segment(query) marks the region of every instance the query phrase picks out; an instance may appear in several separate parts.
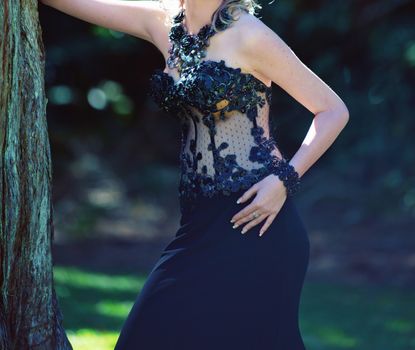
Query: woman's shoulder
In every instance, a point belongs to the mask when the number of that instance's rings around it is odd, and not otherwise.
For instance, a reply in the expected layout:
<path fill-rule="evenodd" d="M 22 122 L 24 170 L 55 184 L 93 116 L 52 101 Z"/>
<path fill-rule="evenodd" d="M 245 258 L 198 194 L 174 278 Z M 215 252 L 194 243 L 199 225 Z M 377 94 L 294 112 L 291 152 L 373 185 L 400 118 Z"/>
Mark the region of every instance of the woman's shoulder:
<path fill-rule="evenodd" d="M 258 15 L 249 12 L 244 10 L 242 10 L 235 14 L 236 19 L 237 19 L 234 23 L 237 28 L 245 32 L 249 32 L 252 30 L 258 31 L 259 30 L 263 30 L 266 26 L 266 25 Z"/>
<path fill-rule="evenodd" d="M 235 32 L 239 33 L 241 41 L 245 42 L 250 39 L 254 40 L 267 34 L 271 29 L 260 17 L 247 11 L 241 11 L 241 13 L 237 15 L 237 20 L 234 22 Z"/>
<path fill-rule="evenodd" d="M 248 54 L 253 57 L 259 51 L 263 51 L 271 45 L 279 44 L 278 45 L 283 47 L 283 42 L 278 33 L 265 23 L 262 19 L 251 13 L 244 11 L 240 16 L 240 18 L 234 23 L 235 25 L 236 41 L 238 42 L 239 48 L 242 54 L 250 53 Z"/>

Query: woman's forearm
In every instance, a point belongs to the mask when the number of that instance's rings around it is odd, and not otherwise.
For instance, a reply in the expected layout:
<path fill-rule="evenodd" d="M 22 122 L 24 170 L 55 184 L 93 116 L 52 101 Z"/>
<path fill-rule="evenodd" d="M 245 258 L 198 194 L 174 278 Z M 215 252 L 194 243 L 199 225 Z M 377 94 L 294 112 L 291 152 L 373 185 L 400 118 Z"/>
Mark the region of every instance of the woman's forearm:
<path fill-rule="evenodd" d="M 300 177 L 323 155 L 332 144 L 345 126 L 349 119 L 349 112 L 345 106 L 341 106 L 337 108 L 317 113 L 314 117 L 310 127 L 299 149 L 291 159 L 289 163 L 296 169 Z"/>

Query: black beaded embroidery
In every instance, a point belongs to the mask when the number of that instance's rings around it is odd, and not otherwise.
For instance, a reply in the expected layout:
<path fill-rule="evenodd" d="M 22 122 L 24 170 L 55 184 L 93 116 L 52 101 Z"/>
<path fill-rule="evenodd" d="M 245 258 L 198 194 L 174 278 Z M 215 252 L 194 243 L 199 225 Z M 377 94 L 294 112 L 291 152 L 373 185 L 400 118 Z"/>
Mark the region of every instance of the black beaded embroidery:
<path fill-rule="evenodd" d="M 150 80 L 150 95 L 163 110 L 178 117 L 182 125 L 182 145 L 180 154 L 181 174 L 179 192 L 182 206 L 185 201 L 189 203 L 200 194 L 211 197 L 218 193 L 228 194 L 248 188 L 270 174 L 275 174 L 282 180 L 287 190 L 287 195 L 293 195 L 299 188 L 299 176 L 284 157 L 280 158 L 271 153 L 277 149 L 276 141 L 270 136 L 265 136 L 264 125 L 259 125 L 259 112 L 271 105 L 272 88 L 266 85 L 252 74 L 242 72 L 240 68 L 229 67 L 224 61 L 202 60 L 206 55 L 206 48 L 209 44 L 209 39 L 215 32 L 209 24 L 202 27 L 196 35 L 188 35 L 183 25 L 184 9 L 174 17 L 169 37 L 171 44 L 167 66 L 171 68 L 176 67 L 180 74 L 177 81 L 169 74 L 157 68 Z M 250 145 L 246 152 L 239 151 L 232 137 L 239 138 Z M 226 128 L 230 129 L 231 122 L 241 130 L 239 136 L 236 130 L 231 129 L 232 135 L 226 136 Z M 228 28 L 217 23 L 217 29 L 222 30 Z M 248 165 L 242 166 L 243 161 Z"/>
<path fill-rule="evenodd" d="M 173 19 L 173 24 L 169 34 L 169 38 L 171 45 L 169 51 L 170 56 L 167 60 L 167 66 L 170 68 L 177 68 L 179 73 L 180 73 L 187 68 L 192 67 L 201 61 L 206 55 L 206 48 L 209 44 L 209 38 L 216 33 L 211 24 L 207 24 L 200 29 L 197 34 L 193 35 L 188 33 L 183 23 L 185 16 L 185 11 L 183 8 Z M 216 27 L 219 30 L 223 30 L 227 28 L 227 25 L 223 25 L 221 21 L 217 20 Z M 228 19 L 231 19 L 226 9 L 222 9 L 222 16 Z M 211 23 L 213 20 L 214 13 L 212 16 Z"/>

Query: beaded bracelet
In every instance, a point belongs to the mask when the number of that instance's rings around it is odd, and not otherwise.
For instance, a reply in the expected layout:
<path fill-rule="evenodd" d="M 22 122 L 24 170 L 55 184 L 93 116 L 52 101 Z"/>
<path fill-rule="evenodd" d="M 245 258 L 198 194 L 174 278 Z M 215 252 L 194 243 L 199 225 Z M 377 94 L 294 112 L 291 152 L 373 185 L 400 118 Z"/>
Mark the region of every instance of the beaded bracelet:
<path fill-rule="evenodd" d="M 283 159 L 279 159 L 277 165 L 273 170 L 273 174 L 277 175 L 284 184 L 287 192 L 287 196 L 291 196 L 297 192 L 300 188 L 301 181 L 299 175 L 293 166 L 289 164 L 287 160 Z"/>

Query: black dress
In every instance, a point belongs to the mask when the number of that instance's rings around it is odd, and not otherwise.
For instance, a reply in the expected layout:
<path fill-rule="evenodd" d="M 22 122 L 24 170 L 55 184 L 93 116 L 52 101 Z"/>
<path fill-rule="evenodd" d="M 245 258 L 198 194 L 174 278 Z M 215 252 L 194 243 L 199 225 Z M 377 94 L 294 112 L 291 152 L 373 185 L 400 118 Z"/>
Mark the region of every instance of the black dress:
<path fill-rule="evenodd" d="M 125 322 L 115 350 L 304 350 L 298 319 L 300 295 L 309 260 L 309 241 L 307 231 L 299 215 L 292 196 L 288 196 L 278 214 L 263 236 L 257 236 L 262 223 L 252 228 L 244 236 L 239 229 L 233 229 L 229 219 L 249 203 L 237 204 L 236 200 L 252 185 L 277 170 L 285 160 L 269 132 L 269 110 L 271 99 L 271 88 L 251 74 L 242 72 L 239 68 L 229 66 L 223 61 L 204 60 L 210 37 L 216 33 L 210 24 L 205 26 L 195 35 L 188 34 L 184 22 L 184 9 L 175 16 L 169 36 L 171 43 L 170 56 L 167 62 L 169 67 L 176 67 L 181 76 L 176 82 L 170 74 L 158 69 L 150 79 L 151 95 L 162 109 L 177 116 L 182 125 L 181 176 L 179 187 L 179 199 L 181 214 L 180 227 L 162 252 L 147 280 Z M 225 30 L 228 26 L 217 23 L 218 30 Z"/>

